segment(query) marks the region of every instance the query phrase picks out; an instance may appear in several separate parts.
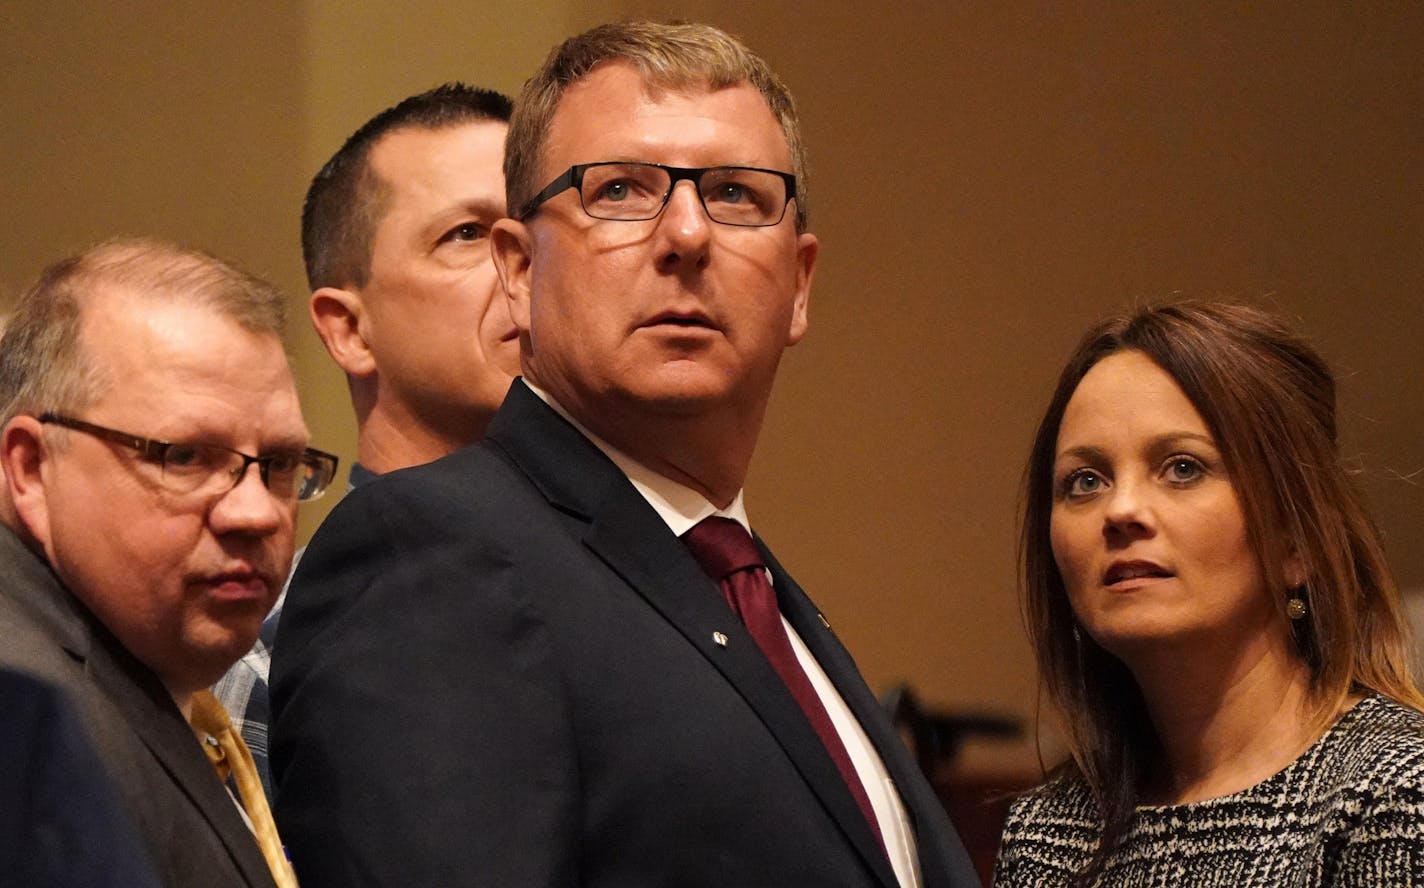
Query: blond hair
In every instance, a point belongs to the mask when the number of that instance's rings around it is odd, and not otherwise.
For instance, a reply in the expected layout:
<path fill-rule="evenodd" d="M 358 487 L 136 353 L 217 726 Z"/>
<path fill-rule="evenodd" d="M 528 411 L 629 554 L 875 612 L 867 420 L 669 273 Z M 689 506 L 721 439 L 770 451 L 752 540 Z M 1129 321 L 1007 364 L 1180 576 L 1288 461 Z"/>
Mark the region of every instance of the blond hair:
<path fill-rule="evenodd" d="M 620 59 L 636 66 L 649 90 L 721 89 L 747 83 L 757 89 L 778 121 L 790 150 L 797 187 L 795 216 L 797 231 L 805 231 L 807 220 L 806 162 L 793 98 L 787 87 L 762 59 L 735 38 L 714 27 L 697 23 L 633 21 L 601 25 L 567 40 L 553 50 L 538 71 L 526 83 L 515 104 L 508 135 L 504 165 L 508 206 L 513 214 L 526 205 L 544 184 L 537 179 L 550 125 L 564 92 L 602 63 Z"/>

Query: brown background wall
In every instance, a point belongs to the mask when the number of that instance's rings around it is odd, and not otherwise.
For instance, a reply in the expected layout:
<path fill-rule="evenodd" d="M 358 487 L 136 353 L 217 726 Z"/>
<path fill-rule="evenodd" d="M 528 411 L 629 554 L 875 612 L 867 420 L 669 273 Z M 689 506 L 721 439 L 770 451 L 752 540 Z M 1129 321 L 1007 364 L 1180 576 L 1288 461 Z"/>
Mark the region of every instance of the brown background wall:
<path fill-rule="evenodd" d="M 826 610 L 876 686 L 907 678 L 934 702 L 1031 714 L 1034 684 L 1014 598 L 1014 519 L 1021 462 L 1051 380 L 1081 330 L 1098 315 L 1169 295 L 1242 298 L 1270 305 L 1294 318 L 1340 369 L 1344 442 L 1388 534 L 1392 559 L 1406 585 L 1424 589 L 1424 70 L 1424 8 L 1401 4 L 1283 4 L 1271 7 L 1008 3 L 972 8 L 935 3 L 524 2 L 460 3 L 295 2 L 90 4 L 18 1 L 0 7 L 0 290 L 13 294 L 50 260 L 112 233 L 152 233 L 208 248 L 275 279 L 292 293 L 297 366 L 315 440 L 350 457 L 354 443 L 344 387 L 305 322 L 296 218 L 307 179 L 348 133 L 378 108 L 448 78 L 514 90 L 559 37 L 623 13 L 705 19 L 737 32 L 771 61 L 798 94 L 812 156 L 813 226 L 823 240 L 808 340 L 789 355 L 747 491 L 752 519 Z"/>

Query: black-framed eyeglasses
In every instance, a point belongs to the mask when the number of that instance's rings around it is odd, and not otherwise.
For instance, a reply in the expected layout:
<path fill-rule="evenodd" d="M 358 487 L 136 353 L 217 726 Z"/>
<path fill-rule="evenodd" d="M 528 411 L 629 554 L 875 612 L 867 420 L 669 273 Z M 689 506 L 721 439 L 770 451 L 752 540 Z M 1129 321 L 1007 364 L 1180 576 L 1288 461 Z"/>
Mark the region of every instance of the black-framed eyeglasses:
<path fill-rule="evenodd" d="M 618 221 L 646 221 L 657 217 L 665 207 L 677 182 L 691 181 L 709 218 L 721 224 L 750 227 L 768 227 L 781 223 L 790 201 L 796 197 L 796 177 L 791 173 L 751 167 L 733 166 L 686 168 L 632 161 L 628 162 L 603 162 L 573 165 L 520 208 L 515 218 L 523 222 L 545 202 L 571 188 L 578 190 L 583 211 L 595 219 Z"/>
<path fill-rule="evenodd" d="M 263 484 L 277 498 L 310 501 L 322 496 L 334 478 L 338 462 L 337 456 L 312 448 L 253 456 L 222 446 L 203 443 L 171 442 L 145 438 L 61 414 L 46 412 L 37 417 L 38 422 L 59 425 L 134 450 L 143 460 L 159 465 L 163 485 L 177 493 L 223 494 L 237 486 L 251 464 L 257 464 Z"/>

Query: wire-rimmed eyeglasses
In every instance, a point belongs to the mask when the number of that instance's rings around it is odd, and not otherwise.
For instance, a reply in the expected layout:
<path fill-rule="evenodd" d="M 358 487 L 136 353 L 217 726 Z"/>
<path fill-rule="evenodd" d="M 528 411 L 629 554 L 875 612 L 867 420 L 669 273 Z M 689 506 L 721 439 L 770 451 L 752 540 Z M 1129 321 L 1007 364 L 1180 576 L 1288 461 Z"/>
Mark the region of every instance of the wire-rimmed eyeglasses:
<path fill-rule="evenodd" d="M 595 219 L 615 221 L 646 221 L 657 217 L 665 207 L 677 182 L 690 180 L 709 218 L 721 224 L 749 227 L 769 227 L 780 223 L 790 202 L 796 195 L 796 176 L 776 170 L 738 166 L 686 168 L 643 162 L 609 162 L 573 165 L 520 208 L 515 218 L 523 222 L 545 202 L 571 188 L 578 190 L 583 211 Z"/>
<path fill-rule="evenodd" d="M 57 425 L 135 450 L 143 460 L 159 465 L 163 485 L 177 493 L 223 494 L 237 486 L 250 464 L 257 464 L 262 482 L 273 495 L 281 499 L 309 501 L 321 496 L 334 478 L 338 462 L 337 456 L 312 448 L 252 456 L 220 445 L 192 442 L 173 442 L 149 439 L 53 412 L 47 412 L 37 416 L 38 422 Z"/>

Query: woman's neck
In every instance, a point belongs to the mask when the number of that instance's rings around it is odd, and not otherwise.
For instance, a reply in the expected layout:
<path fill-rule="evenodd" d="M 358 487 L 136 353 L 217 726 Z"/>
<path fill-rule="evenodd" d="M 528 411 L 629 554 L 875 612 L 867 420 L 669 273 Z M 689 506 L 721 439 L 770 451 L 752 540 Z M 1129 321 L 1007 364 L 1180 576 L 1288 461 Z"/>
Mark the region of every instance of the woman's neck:
<path fill-rule="evenodd" d="M 1160 744 L 1160 758 L 1142 789 L 1142 801 L 1149 804 L 1184 804 L 1243 791 L 1280 771 L 1301 755 L 1321 734 L 1318 706 L 1311 692 L 1308 667 L 1284 645 L 1267 643 L 1255 651 L 1237 652 L 1240 656 L 1176 658 L 1158 670 L 1134 669 Z"/>

